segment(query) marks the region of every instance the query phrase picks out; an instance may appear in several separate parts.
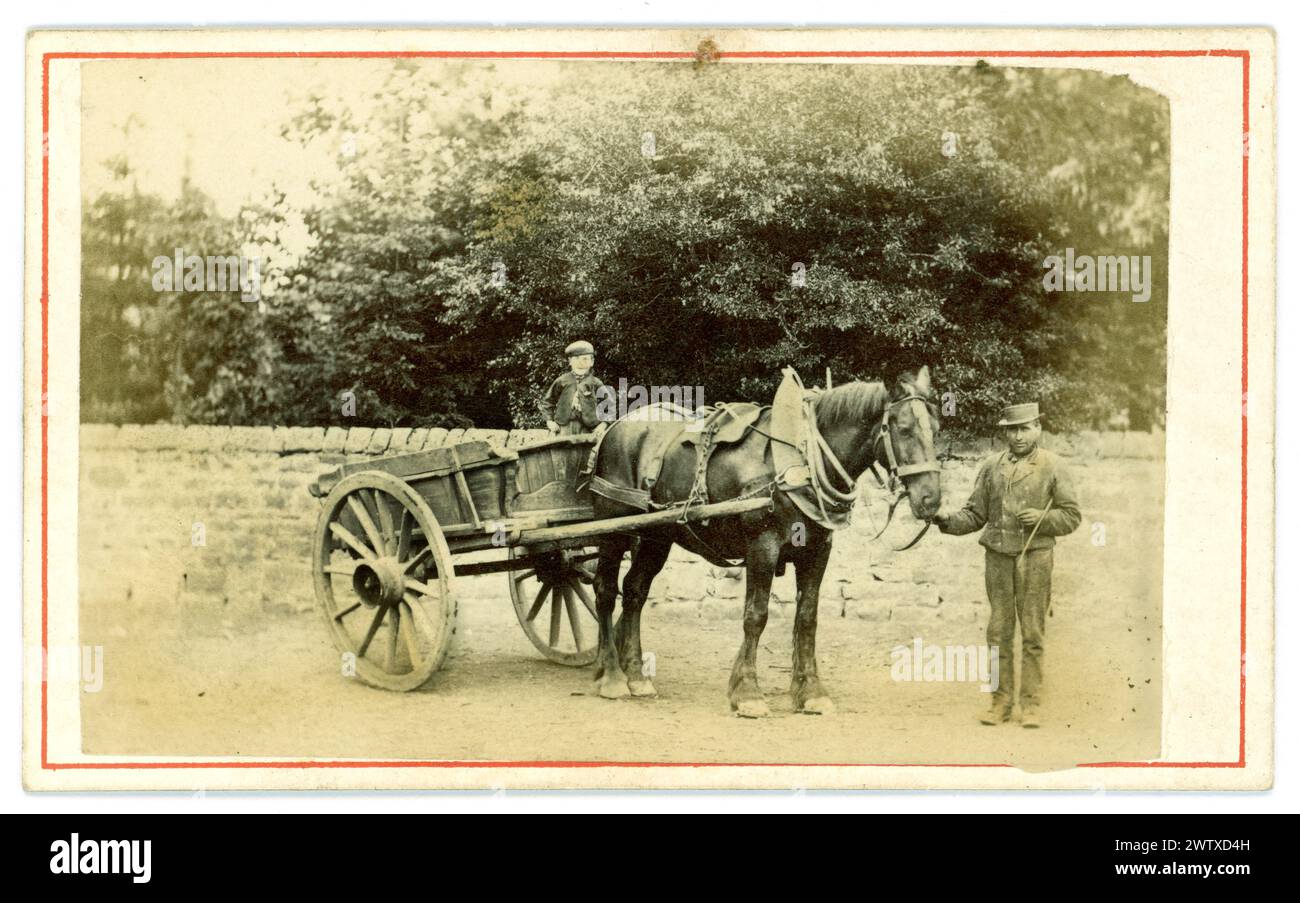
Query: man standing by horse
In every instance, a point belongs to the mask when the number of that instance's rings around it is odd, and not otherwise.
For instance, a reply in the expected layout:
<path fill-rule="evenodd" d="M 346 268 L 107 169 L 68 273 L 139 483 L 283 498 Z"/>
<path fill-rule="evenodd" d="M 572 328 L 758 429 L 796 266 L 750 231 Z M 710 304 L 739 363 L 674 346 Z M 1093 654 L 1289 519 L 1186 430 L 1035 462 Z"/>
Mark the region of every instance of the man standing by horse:
<path fill-rule="evenodd" d="M 1010 720 L 1015 699 L 1014 637 L 1017 620 L 1021 626 L 1022 666 L 1020 689 L 1023 728 L 1036 728 L 1041 724 L 1039 710 L 1043 671 L 1044 635 L 1051 599 L 1054 540 L 1075 530 L 1081 521 L 1080 511 L 1064 464 L 1058 456 L 1038 446 L 1042 430 L 1037 402 L 1004 407 L 999 424 L 1009 448 L 982 461 L 972 493 L 964 508 L 954 513 L 936 515 L 934 521 L 944 534 L 961 535 L 983 528 L 980 542 L 985 548 L 985 585 L 992 610 L 986 636 L 988 645 L 998 650 L 999 675 L 990 710 L 979 717 L 982 724 L 995 725 Z"/>

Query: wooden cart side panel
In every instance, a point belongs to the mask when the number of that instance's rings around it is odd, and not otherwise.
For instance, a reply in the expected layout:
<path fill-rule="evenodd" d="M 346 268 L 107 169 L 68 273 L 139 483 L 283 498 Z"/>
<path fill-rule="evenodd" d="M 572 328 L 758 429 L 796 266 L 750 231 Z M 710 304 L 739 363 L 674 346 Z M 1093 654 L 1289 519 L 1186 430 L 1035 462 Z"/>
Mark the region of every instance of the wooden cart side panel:
<path fill-rule="evenodd" d="M 465 472 L 465 481 L 476 512 L 480 521 L 485 522 L 505 518 L 506 482 L 507 468 L 503 467 L 473 469 Z"/>
<path fill-rule="evenodd" d="M 521 494 L 527 495 L 548 484 L 560 479 L 553 450 L 544 449 L 531 454 L 527 453 L 521 455 L 519 474 L 517 478 L 518 487 Z"/>
<path fill-rule="evenodd" d="M 346 463 L 321 475 L 310 487 L 312 494 L 322 498 L 341 480 L 355 473 L 366 471 L 381 471 L 405 479 L 417 474 L 433 477 L 454 474 L 459 468 L 491 466 L 498 461 L 514 460 L 514 451 L 494 449 L 489 443 L 477 441 L 458 445 L 452 448 L 438 448 L 412 453 L 386 456 Z"/>
<path fill-rule="evenodd" d="M 439 524 L 445 530 L 470 523 L 470 519 L 461 502 L 459 490 L 453 478 L 449 475 L 445 476 L 430 477 L 419 481 L 413 487 L 425 499 Z"/>
<path fill-rule="evenodd" d="M 533 447 L 525 447 L 518 450 L 519 458 L 515 483 L 515 493 L 508 507 L 509 513 L 516 514 L 525 512 L 581 508 L 590 509 L 590 501 L 587 492 L 578 492 L 577 485 L 578 476 L 590 452 L 592 441 L 577 440 L 565 443 L 543 443 Z"/>
<path fill-rule="evenodd" d="M 415 453 L 394 455 L 347 463 L 321 476 L 312 487 L 313 494 L 323 498 L 343 478 L 362 471 L 382 471 L 405 480 L 424 498 L 445 534 L 470 540 L 492 525 L 518 517 L 530 525 L 571 523 L 593 517 L 589 493 L 577 491 L 577 476 L 588 458 L 594 437 L 572 436 L 549 439 L 515 450 L 498 449 L 485 442 L 471 442 Z"/>

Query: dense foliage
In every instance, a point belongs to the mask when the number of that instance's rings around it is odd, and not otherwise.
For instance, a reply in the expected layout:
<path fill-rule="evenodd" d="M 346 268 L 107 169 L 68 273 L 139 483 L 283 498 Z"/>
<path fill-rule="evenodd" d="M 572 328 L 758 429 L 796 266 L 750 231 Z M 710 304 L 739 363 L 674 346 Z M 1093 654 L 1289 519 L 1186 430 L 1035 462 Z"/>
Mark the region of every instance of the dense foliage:
<path fill-rule="evenodd" d="M 481 64 L 430 67 L 401 61 L 363 108 L 313 94 L 284 129 L 290 141 L 338 146 L 337 177 L 314 209 L 296 211 L 275 200 L 223 223 L 192 190 L 172 205 L 128 190 L 129 166 L 120 160 L 122 190 L 87 201 L 83 255 L 83 418 L 315 424 L 342 422 L 340 393 L 353 393 L 358 420 L 378 424 L 536 425 L 535 397 L 564 367 L 561 349 L 576 337 L 596 343 L 600 377 L 650 385 L 704 385 L 707 399 L 768 399 L 786 363 L 817 381 L 829 366 L 837 379 L 884 377 L 925 362 L 955 408 L 949 426 L 982 433 L 995 409 L 1007 401 L 1039 400 L 1050 414 L 1049 428 L 1102 424 L 1119 414 L 1139 429 L 1163 418 L 1169 119 L 1164 99 L 1121 78 L 1086 72 L 967 67 L 568 64 L 557 79 L 493 90 Z M 261 304 L 219 303 L 149 289 L 147 261 L 162 248 L 275 243 L 278 223 L 301 216 L 314 239 L 309 251 L 270 273 L 277 289 Z M 1068 247 L 1080 254 L 1150 254 L 1156 275 L 1150 301 L 1135 304 L 1126 293 L 1047 293 L 1043 259 Z"/>

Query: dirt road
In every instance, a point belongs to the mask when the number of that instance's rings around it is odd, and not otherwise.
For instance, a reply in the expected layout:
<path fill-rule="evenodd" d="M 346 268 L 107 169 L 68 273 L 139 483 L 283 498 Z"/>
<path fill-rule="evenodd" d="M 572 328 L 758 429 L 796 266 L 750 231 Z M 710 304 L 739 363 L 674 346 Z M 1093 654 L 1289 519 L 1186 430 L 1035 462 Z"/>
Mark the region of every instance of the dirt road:
<path fill-rule="evenodd" d="M 989 699 L 974 682 L 897 681 L 891 673 L 891 650 L 921 635 L 927 644 L 979 643 L 985 620 L 979 550 L 972 538 L 929 537 L 906 558 L 872 563 L 880 572 L 907 567 L 899 582 L 841 577 L 863 569 L 864 554 L 857 541 L 836 543 L 818 637 L 821 674 L 838 708 L 833 716 L 794 715 L 788 694 L 792 605 L 774 602 L 760 653 L 759 674 L 774 715 L 758 721 L 733 717 L 724 690 L 742 630 L 727 607 L 674 602 L 668 576 L 644 616 L 644 647 L 656 657 L 658 699 L 609 702 L 594 696 L 588 669 L 570 669 L 541 660 L 516 623 L 501 574 L 463 581 L 458 635 L 443 671 L 422 692 L 398 694 L 374 690 L 338 674 L 338 659 L 315 612 L 271 614 L 257 621 L 223 622 L 219 612 L 204 621 L 98 602 L 83 583 L 82 642 L 104 646 L 104 689 L 83 695 L 83 745 L 89 754 L 457 759 L 527 761 L 870 763 L 1006 763 L 1037 771 L 1092 762 L 1154 758 L 1160 751 L 1160 601 L 1138 590 L 1159 577 L 1160 555 L 1150 555 L 1149 473 L 1096 480 L 1081 529 L 1058 550 L 1054 615 L 1048 623 L 1048 682 L 1042 729 L 980 726 L 975 717 Z M 925 593 L 925 578 L 943 579 L 935 609 L 889 603 Z M 1096 546 L 1088 524 L 1100 516 L 1110 529 L 1108 546 Z M 776 585 L 777 598 L 789 598 L 791 575 Z M 836 586 L 851 587 L 855 600 L 838 602 Z M 904 615 L 915 608 L 926 619 L 911 623 Z M 946 476 L 960 498 L 961 475 Z"/>
<path fill-rule="evenodd" d="M 760 675 L 774 715 L 763 722 L 732 717 L 725 698 L 726 677 L 741 634 L 736 621 L 660 619 L 648 610 L 645 643 L 656 655 L 658 699 L 608 702 L 593 695 L 588 669 L 570 669 L 541 660 L 515 623 L 509 605 L 472 599 L 462 607 L 456 648 L 444 669 L 424 691 L 402 695 L 375 690 L 338 675 L 336 654 L 316 616 L 286 616 L 260 632 L 186 638 L 175 633 L 106 641 L 104 690 L 83 696 L 85 751 L 94 754 L 399 757 L 450 759 L 666 761 L 684 757 L 704 762 L 973 763 L 1005 762 L 1035 769 L 1092 761 L 1127 760 L 1158 755 L 1159 695 L 1158 631 L 1146 636 L 1118 620 L 1103 624 L 1077 607 L 1056 613 L 1049 626 L 1051 696 L 1041 730 L 980 727 L 974 715 L 988 700 L 975 683 L 894 681 L 890 674 L 892 637 L 885 638 L 879 624 L 854 618 L 826 618 L 820 627 L 820 662 L 838 711 L 829 717 L 795 715 L 787 694 L 791 646 L 789 615 L 771 618 L 760 654 Z M 971 643 L 980 625 L 969 624 L 965 639 Z"/>

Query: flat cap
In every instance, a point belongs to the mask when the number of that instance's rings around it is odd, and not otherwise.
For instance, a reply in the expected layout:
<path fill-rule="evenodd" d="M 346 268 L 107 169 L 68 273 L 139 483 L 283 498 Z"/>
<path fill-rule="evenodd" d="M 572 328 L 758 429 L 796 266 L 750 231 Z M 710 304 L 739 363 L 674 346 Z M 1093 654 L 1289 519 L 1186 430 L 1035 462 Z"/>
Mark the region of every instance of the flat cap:
<path fill-rule="evenodd" d="M 594 355 L 594 348 L 590 342 L 584 341 L 575 341 L 566 347 L 565 352 L 566 356 L 570 357 L 584 355 Z"/>
<path fill-rule="evenodd" d="M 1040 415 L 1038 403 L 1026 403 L 1010 405 L 1003 408 L 1001 418 L 997 425 L 1001 427 L 1025 424 L 1039 419 Z"/>

